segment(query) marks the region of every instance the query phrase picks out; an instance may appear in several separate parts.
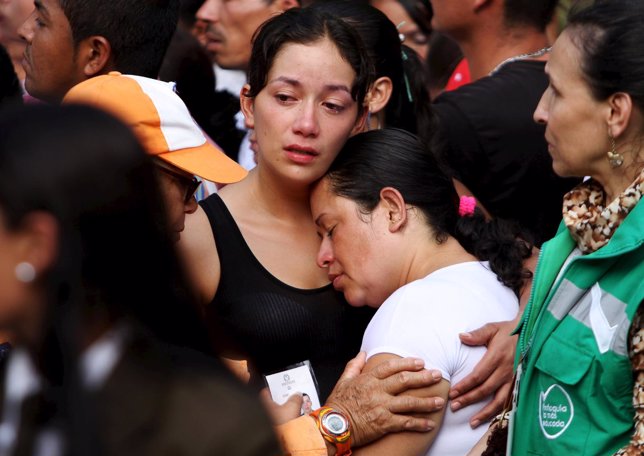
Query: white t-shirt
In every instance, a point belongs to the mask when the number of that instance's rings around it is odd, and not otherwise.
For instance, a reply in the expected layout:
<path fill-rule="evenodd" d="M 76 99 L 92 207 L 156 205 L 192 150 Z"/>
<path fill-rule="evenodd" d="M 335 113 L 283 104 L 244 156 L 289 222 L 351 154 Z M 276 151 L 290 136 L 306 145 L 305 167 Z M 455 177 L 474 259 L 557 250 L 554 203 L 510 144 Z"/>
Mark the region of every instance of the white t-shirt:
<path fill-rule="evenodd" d="M 377 311 L 367 328 L 363 338 L 362 349 L 366 351 L 369 357 L 381 353 L 391 353 L 402 357 L 411 356 L 423 359 L 426 367 L 440 370 L 444 379 L 454 385 L 470 373 L 485 353 L 485 347 L 468 347 L 460 342 L 459 333 L 471 331 L 491 322 L 512 320 L 518 312 L 518 300 L 512 291 L 501 283 L 490 269 L 488 262 L 468 262 L 453 265 L 437 270 L 424 278 L 405 285 L 392 294 Z M 480 402 L 453 412 L 447 407 L 442 425 L 427 455 L 444 456 L 461 456 L 467 453 L 482 436 L 487 426 L 480 426 L 475 430 L 470 429 L 469 420 L 491 398 L 487 398 Z"/>

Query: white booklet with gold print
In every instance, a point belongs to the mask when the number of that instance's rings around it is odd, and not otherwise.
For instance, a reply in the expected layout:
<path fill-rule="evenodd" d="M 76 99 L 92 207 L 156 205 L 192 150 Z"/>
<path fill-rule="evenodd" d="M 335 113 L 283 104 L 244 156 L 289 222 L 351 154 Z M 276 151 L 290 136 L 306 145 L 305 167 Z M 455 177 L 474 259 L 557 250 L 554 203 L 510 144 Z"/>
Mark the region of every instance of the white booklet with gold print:
<path fill-rule="evenodd" d="M 295 393 L 302 393 L 303 397 L 303 402 L 301 414 L 307 414 L 321 406 L 318 393 L 317 383 L 309 360 L 290 366 L 284 370 L 270 374 L 264 376 L 273 400 L 280 405 L 286 402 L 289 397 Z"/>

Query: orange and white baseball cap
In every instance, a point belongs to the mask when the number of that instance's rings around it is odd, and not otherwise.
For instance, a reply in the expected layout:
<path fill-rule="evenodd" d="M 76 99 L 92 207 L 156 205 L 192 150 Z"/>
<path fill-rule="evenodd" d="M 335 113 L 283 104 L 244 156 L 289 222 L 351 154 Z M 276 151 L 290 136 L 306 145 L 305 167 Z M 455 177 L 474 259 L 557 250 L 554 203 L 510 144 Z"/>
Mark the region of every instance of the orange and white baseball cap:
<path fill-rule="evenodd" d="M 64 96 L 63 103 L 87 104 L 103 110 L 113 115 L 131 127 L 146 151 L 189 173 L 210 181 L 220 183 L 234 183 L 244 178 L 248 173 L 206 137 L 191 116 L 185 104 L 174 91 L 174 84 L 144 77 L 111 72 L 107 74 L 91 78 L 76 85 Z"/>

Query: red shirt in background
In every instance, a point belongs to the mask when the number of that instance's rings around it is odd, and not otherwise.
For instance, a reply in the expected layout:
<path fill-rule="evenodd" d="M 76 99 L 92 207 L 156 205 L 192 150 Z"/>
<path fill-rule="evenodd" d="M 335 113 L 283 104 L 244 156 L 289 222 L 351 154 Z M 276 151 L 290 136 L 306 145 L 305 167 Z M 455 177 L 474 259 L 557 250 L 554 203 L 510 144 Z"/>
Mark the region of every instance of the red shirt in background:
<path fill-rule="evenodd" d="M 456 67 L 454 71 L 450 77 L 444 91 L 451 91 L 456 89 L 471 82 L 471 80 L 468 63 L 466 59 L 462 59 Z"/>

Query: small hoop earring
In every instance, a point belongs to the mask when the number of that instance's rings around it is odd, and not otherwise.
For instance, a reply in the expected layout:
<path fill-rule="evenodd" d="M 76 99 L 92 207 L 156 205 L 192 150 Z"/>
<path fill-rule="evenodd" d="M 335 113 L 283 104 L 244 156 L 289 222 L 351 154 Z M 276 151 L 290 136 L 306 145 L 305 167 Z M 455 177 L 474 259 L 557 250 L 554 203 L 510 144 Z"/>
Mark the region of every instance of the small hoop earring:
<path fill-rule="evenodd" d="M 623 155 L 618 152 L 617 153 L 615 139 L 609 132 L 609 137 L 611 144 L 611 149 L 607 153 L 608 161 L 612 168 L 616 168 L 620 167 L 623 163 L 624 159 Z"/>
<path fill-rule="evenodd" d="M 30 283 L 34 281 L 36 277 L 36 272 L 34 267 L 31 263 L 27 262 L 22 262 L 15 266 L 15 275 L 18 280 L 24 283 Z"/>

